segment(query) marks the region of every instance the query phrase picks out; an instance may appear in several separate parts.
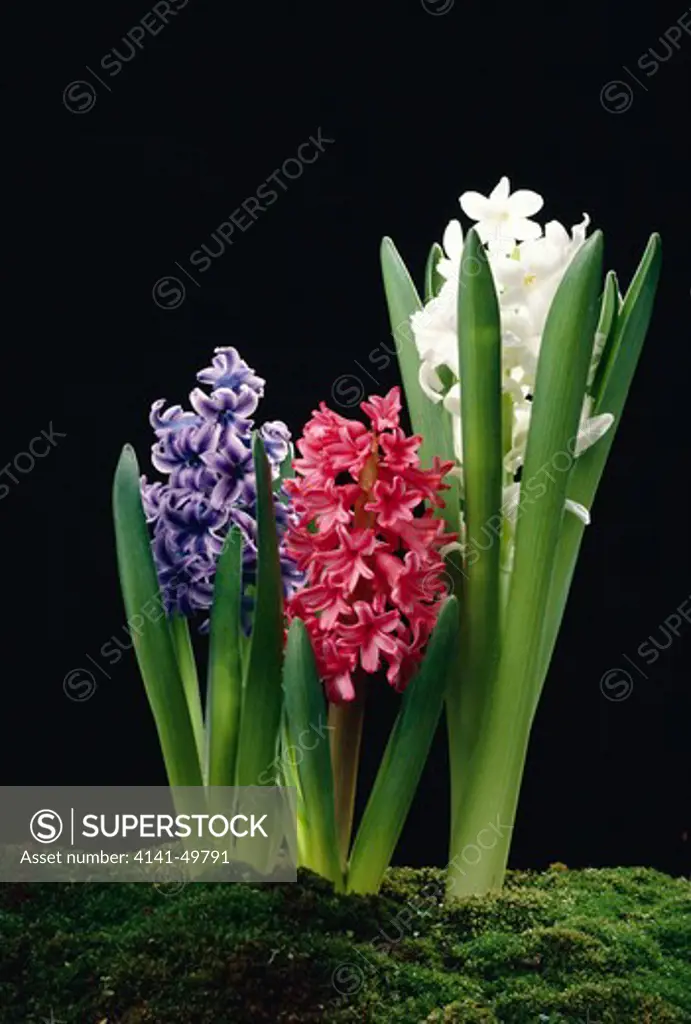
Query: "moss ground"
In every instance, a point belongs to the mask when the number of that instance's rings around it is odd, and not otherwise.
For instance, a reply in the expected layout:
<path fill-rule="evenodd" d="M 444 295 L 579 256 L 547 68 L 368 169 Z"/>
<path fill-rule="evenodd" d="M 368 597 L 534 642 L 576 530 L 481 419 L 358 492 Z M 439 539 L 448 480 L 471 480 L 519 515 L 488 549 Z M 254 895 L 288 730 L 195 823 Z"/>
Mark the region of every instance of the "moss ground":
<path fill-rule="evenodd" d="M 298 884 L 256 887 L 194 884 L 174 893 L 143 884 L 0 886 L 0 1024 L 150 1024 L 191 1024 L 397 1022 L 428 1024 L 691 1024 L 691 882 L 644 869 L 570 870 L 556 867 L 542 874 L 512 873 L 502 894 L 445 907 L 441 903 L 443 873 L 433 870 L 392 869 L 378 897 L 336 896 L 320 879 L 302 873 Z"/>

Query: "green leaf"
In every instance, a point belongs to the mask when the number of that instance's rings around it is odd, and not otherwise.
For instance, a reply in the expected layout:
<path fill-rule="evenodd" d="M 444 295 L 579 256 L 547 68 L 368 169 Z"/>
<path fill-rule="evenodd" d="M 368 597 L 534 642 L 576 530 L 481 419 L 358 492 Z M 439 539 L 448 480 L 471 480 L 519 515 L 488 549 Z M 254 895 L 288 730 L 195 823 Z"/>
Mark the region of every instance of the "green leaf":
<path fill-rule="evenodd" d="M 502 883 L 536 700 L 541 684 L 542 637 L 556 552 L 562 527 L 569 469 L 573 466 L 572 446 L 577 435 L 598 318 L 603 244 L 601 232 L 596 232 L 578 251 L 561 281 L 550 308 L 542 338 L 525 461 L 522 474 L 514 562 L 507 604 L 499 667 L 485 706 L 471 754 L 453 765 L 453 781 L 459 795 L 454 798 L 451 845 L 451 863 L 461 861 L 463 850 L 489 822 L 500 821 L 506 828 L 502 839 L 471 868 L 449 876 L 451 890 L 458 895 L 485 891 Z"/>
<path fill-rule="evenodd" d="M 409 274 L 391 239 L 383 238 L 381 249 L 381 264 L 391 326 L 398 358 L 408 410 L 414 432 L 423 438 L 420 450 L 421 465 L 426 468 L 432 465 L 434 456 L 447 460 L 454 459 L 451 416 L 440 405 L 433 403 L 422 391 L 419 381 L 420 362 L 410 319 L 412 314 L 422 309 L 422 304 Z M 458 484 L 455 479 L 447 480 L 451 487 L 445 494 L 446 508 L 439 513 L 454 531 L 458 531 L 460 502 Z"/>
<path fill-rule="evenodd" d="M 521 706 L 531 706 L 551 577 L 564 514 L 569 468 L 573 465 L 572 448 L 579 426 L 598 317 L 602 267 L 603 241 L 601 232 L 596 232 L 579 250 L 566 271 L 550 307 L 542 338 L 531 419 L 522 477 L 513 569 L 499 685 L 517 696 Z"/>
<path fill-rule="evenodd" d="M 659 234 L 652 234 L 635 275 L 622 304 L 616 324 L 611 355 L 600 388 L 595 412 L 611 412 L 619 420 L 633 379 L 650 321 L 661 268 L 661 243 Z M 614 435 L 614 428 L 605 435 L 611 447 Z"/>
<path fill-rule="evenodd" d="M 296 794 L 297 814 L 297 865 L 316 871 L 315 865 L 311 862 L 310 855 L 311 848 L 306 810 L 300 786 L 297 761 L 292 755 L 288 755 L 289 749 L 297 747 L 292 741 L 284 700 L 283 717 L 281 731 L 281 753 L 279 765 L 280 770 L 277 780 L 277 785 L 294 789 Z"/>
<path fill-rule="evenodd" d="M 434 243 L 430 250 L 425 270 L 425 300 L 428 301 L 438 295 L 445 281 L 441 274 L 437 271 L 437 266 L 440 260 L 444 258 L 444 253 L 442 248 L 438 243 Z"/>
<path fill-rule="evenodd" d="M 650 239 L 635 275 L 627 292 L 616 321 L 611 348 L 595 405 L 592 414 L 611 413 L 615 422 L 597 444 L 588 449 L 579 457 L 569 482 L 568 497 L 590 509 L 611 448 L 613 443 L 650 323 L 661 267 L 661 245 L 659 235 L 653 234 Z"/>
<path fill-rule="evenodd" d="M 170 625 L 171 635 L 185 692 L 200 763 L 203 763 L 205 741 L 203 717 L 199 684 L 196 662 L 190 634 L 188 620 L 183 616 L 176 613 L 170 619 Z"/>
<path fill-rule="evenodd" d="M 491 674 L 498 655 L 500 541 L 503 473 L 501 332 L 498 301 L 488 258 L 477 233 L 473 228 L 466 237 L 460 269 L 458 300 L 458 329 L 464 480 L 464 506 L 467 548 L 472 557 L 466 560 L 464 616 L 468 677 L 463 685 L 483 687 L 485 678 Z"/>
<path fill-rule="evenodd" d="M 448 690 L 447 717 L 452 785 L 452 819 L 455 827 L 467 774 L 467 759 L 471 755 L 499 658 L 501 630 L 500 569 L 501 552 L 503 463 L 504 448 L 511 438 L 505 436 L 512 420 L 511 398 L 502 394 L 501 330 L 497 295 L 488 258 L 475 229 L 466 236 L 460 268 L 458 296 L 458 332 L 464 476 L 464 515 L 466 527 L 466 562 L 463 582 L 462 645 L 462 663 Z"/>
<path fill-rule="evenodd" d="M 337 889 L 342 889 L 343 885 L 335 820 L 333 777 L 327 727 L 327 707 L 307 630 L 301 620 L 293 619 L 288 633 L 283 678 L 288 731 L 292 742 L 300 745 L 301 757 L 297 765 L 297 772 L 306 821 L 305 835 L 309 844 L 307 862 L 311 868 L 333 882 Z"/>
<path fill-rule="evenodd" d="M 253 452 L 257 486 L 258 567 L 253 625 L 243 689 L 243 699 L 235 785 L 241 786 L 273 784 L 272 768 L 276 759 L 282 707 L 281 676 L 283 637 L 282 586 L 270 469 L 261 438 L 255 434 Z"/>
<path fill-rule="evenodd" d="M 614 272 L 610 271 L 606 276 L 599 321 L 595 338 L 594 357 L 599 357 L 589 392 L 595 399 L 595 404 L 600 393 L 606 369 L 612 357 L 612 351 L 614 346 L 615 332 L 619 309 L 619 294 L 617 278 Z"/>
<path fill-rule="evenodd" d="M 207 779 L 209 786 L 233 786 L 240 729 L 242 696 L 241 626 L 240 621 L 242 590 L 242 536 L 238 527 L 233 527 L 228 534 L 216 568 L 213 603 L 211 611 L 206 719 L 207 729 L 207 748 L 206 753 Z"/>
<path fill-rule="evenodd" d="M 160 613 L 162 605 L 147 525 L 141 501 L 139 466 L 133 449 L 127 444 L 123 449 L 115 474 L 113 492 L 113 509 L 117 555 L 121 585 L 128 622 L 132 627 L 134 647 L 148 699 L 153 713 L 170 785 L 174 787 L 202 785 L 202 773 L 189 709 L 167 618 L 163 615 L 154 616 L 151 611 L 152 603 Z"/>
<path fill-rule="evenodd" d="M 579 457 L 569 480 L 568 497 L 591 509 L 613 443 L 650 323 L 661 267 L 661 244 L 659 235 L 653 233 L 617 317 L 605 369 L 600 378 L 597 401 L 592 413 L 611 413 L 615 418 L 614 423 L 601 439 Z M 544 628 L 542 664 L 542 680 L 546 674 L 563 616 L 584 530 L 584 524 L 574 515 L 566 515 L 562 528 Z"/>
<path fill-rule="evenodd" d="M 457 600 L 452 596 L 445 602 L 421 667 L 403 695 L 400 710 L 392 731 L 353 846 L 347 878 L 347 891 L 363 893 L 376 892 L 392 857 L 411 805 L 440 718 L 449 666 L 455 663 L 459 620 Z"/>
<path fill-rule="evenodd" d="M 394 339 L 410 417 L 415 432 L 422 434 L 424 452 L 421 456 L 424 466 L 430 465 L 433 454 L 442 454 L 438 449 L 433 450 L 434 440 L 440 433 L 438 411 L 421 390 L 419 382 L 419 370 L 420 364 L 410 318 L 416 312 L 422 309 L 422 304 L 409 274 L 391 239 L 383 238 L 381 249 L 382 272 L 392 331 Z"/>

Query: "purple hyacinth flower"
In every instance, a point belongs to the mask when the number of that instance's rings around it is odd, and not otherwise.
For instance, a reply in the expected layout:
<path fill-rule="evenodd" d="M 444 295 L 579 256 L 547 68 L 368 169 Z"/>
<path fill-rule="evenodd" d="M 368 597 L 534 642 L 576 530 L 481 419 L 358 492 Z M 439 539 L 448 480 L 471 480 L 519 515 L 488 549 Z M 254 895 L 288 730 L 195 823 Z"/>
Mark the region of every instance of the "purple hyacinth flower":
<path fill-rule="evenodd" d="M 238 526 L 243 536 L 241 617 L 244 631 L 249 633 L 254 604 L 251 592 L 256 583 L 257 564 L 256 477 L 252 454 L 252 418 L 265 384 L 232 348 L 217 349 L 211 365 L 198 373 L 199 382 L 213 388 L 208 395 L 198 386 L 189 394 L 193 412 L 176 405 L 166 408 L 163 399 L 152 404 L 150 421 L 158 439 L 151 449 L 154 467 L 168 476 L 167 482 L 150 482 L 142 476 L 141 487 L 145 516 L 153 529 L 152 546 L 166 613 L 190 616 L 197 612 L 208 613 L 200 628 L 207 628 L 218 558 L 230 527 Z M 274 485 L 274 497 L 280 561 L 285 592 L 288 596 L 303 580 L 294 563 L 285 555 L 282 538 L 292 515 L 288 499 L 280 486 Z M 291 451 L 289 428 L 277 421 L 265 424 L 260 432 L 275 481 L 281 464 Z"/>
<path fill-rule="evenodd" d="M 247 483 L 248 477 L 253 479 L 254 470 L 251 449 L 248 441 L 232 433 L 227 433 L 224 446 L 208 450 L 203 456 L 203 462 L 212 476 L 210 501 L 215 508 L 229 508 L 233 503 L 244 501 L 247 487 L 253 485 Z"/>
<path fill-rule="evenodd" d="M 280 554 L 280 562 L 283 585 L 283 592 L 285 600 L 289 598 L 304 584 L 304 576 L 297 568 L 294 562 L 286 554 Z"/>
<path fill-rule="evenodd" d="M 188 552 L 177 545 L 172 534 L 164 529 L 159 529 L 156 533 L 153 546 L 166 611 L 170 614 L 175 611 L 188 616 L 199 610 L 208 609 L 211 605 L 213 597 L 213 587 L 209 580 L 214 570 L 214 560 L 197 553 Z"/>
<path fill-rule="evenodd" d="M 254 610 L 254 597 L 252 591 L 256 587 L 258 563 L 256 546 L 251 542 L 245 542 L 243 546 L 242 569 L 243 593 L 240 610 L 241 626 L 244 632 L 248 635 L 251 630 L 252 615 Z"/>
<path fill-rule="evenodd" d="M 188 495 L 183 491 L 170 491 L 162 508 L 161 519 L 170 532 L 174 544 L 180 550 L 210 557 L 217 556 L 223 548 L 223 539 L 215 532 L 227 524 L 228 515 L 225 510 L 214 507 L 205 495 L 197 494 Z"/>
<path fill-rule="evenodd" d="M 141 477 L 141 490 L 143 506 L 147 522 L 156 522 L 160 516 L 161 508 L 161 504 L 167 494 L 168 486 L 160 481 L 149 483 L 145 475 Z"/>
<path fill-rule="evenodd" d="M 159 399 L 152 404 L 149 420 L 156 434 L 160 436 L 169 430 L 179 430 L 185 427 L 193 426 L 201 424 L 203 418 L 193 413 L 184 411 L 179 405 L 169 407 L 161 414 L 161 410 L 165 404 L 165 399 Z"/>
<path fill-rule="evenodd" d="M 211 422 L 204 422 L 199 427 L 184 427 L 176 431 L 166 431 L 152 449 L 152 463 L 160 472 L 170 474 L 170 487 L 203 491 L 209 486 L 213 487 L 215 480 L 205 464 L 205 457 L 216 451 L 220 426 Z"/>
<path fill-rule="evenodd" d="M 276 495 L 281 499 L 275 503 L 275 515 L 278 533 L 282 534 L 290 522 L 292 513 L 289 505 L 283 502 L 289 500 L 282 489 Z"/>
<path fill-rule="evenodd" d="M 280 466 L 290 452 L 290 433 L 286 424 L 281 421 L 271 421 L 262 425 L 259 432 L 265 447 L 268 460 L 275 466 Z"/>
<path fill-rule="evenodd" d="M 253 514 L 247 511 L 237 507 L 232 507 L 230 511 L 230 522 L 235 526 L 239 528 L 243 537 L 243 551 L 248 547 L 256 548 L 258 537 L 256 520 Z"/>
<path fill-rule="evenodd" d="M 214 389 L 226 388 L 235 390 L 244 384 L 256 393 L 258 397 L 263 397 L 265 381 L 254 373 L 253 369 L 242 359 L 234 347 L 217 347 L 212 361 L 212 365 L 198 372 L 197 378 L 200 383 L 210 386 Z"/>
<path fill-rule="evenodd" d="M 256 410 L 258 403 L 257 393 L 243 385 L 235 391 L 225 388 L 214 390 L 209 396 L 199 388 L 195 388 L 190 394 L 190 401 L 194 409 L 203 419 L 220 425 L 222 429 L 221 444 L 223 444 L 230 433 L 234 432 L 245 437 L 249 436 L 252 425 L 251 417 Z"/>

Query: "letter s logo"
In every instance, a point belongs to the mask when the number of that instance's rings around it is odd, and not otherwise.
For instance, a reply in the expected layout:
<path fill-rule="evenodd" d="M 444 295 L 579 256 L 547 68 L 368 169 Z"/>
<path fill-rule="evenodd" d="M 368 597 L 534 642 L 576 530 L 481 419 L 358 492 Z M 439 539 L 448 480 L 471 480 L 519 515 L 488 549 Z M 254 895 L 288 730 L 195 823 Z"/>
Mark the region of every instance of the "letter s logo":
<path fill-rule="evenodd" d="M 30 832 L 36 841 L 44 844 L 51 843 L 58 839 L 62 832 L 63 828 L 63 824 L 61 819 L 57 812 L 47 809 L 43 809 L 35 813 L 32 817 L 30 823 Z"/>

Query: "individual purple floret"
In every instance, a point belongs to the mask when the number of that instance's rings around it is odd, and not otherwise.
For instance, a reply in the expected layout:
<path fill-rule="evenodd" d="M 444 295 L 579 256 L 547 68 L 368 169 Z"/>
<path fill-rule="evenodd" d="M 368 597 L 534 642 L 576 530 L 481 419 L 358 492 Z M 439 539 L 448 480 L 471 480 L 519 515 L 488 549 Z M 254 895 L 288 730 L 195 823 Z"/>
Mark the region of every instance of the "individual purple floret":
<path fill-rule="evenodd" d="M 232 347 L 217 348 L 211 366 L 199 371 L 197 379 L 213 389 L 208 394 L 198 386 L 189 394 L 193 412 L 176 405 L 166 408 L 164 399 L 153 403 L 150 418 L 157 439 L 152 448 L 152 465 L 167 477 L 166 482 L 142 480 L 142 495 L 145 515 L 153 530 L 152 548 L 167 614 L 190 616 L 197 612 L 208 612 L 213 599 L 213 585 L 218 557 L 229 529 L 235 524 L 243 534 L 243 587 L 242 610 L 243 629 L 249 633 L 253 606 L 251 590 L 256 582 L 257 560 L 256 480 L 251 447 L 254 414 L 265 385 Z M 285 594 L 289 597 L 301 583 L 301 576 L 283 549 L 282 538 L 291 516 L 285 493 L 276 484 L 274 495 L 280 559 Z M 288 427 L 278 420 L 264 424 L 260 430 L 274 480 L 278 479 L 281 464 L 292 451 Z"/>
<path fill-rule="evenodd" d="M 271 421 L 266 423 L 261 427 L 259 432 L 265 447 L 269 460 L 273 463 L 280 466 L 290 452 L 290 434 L 286 425 L 280 421 Z"/>
<path fill-rule="evenodd" d="M 192 412 L 186 412 L 178 405 L 169 407 L 161 413 L 161 411 L 165 405 L 165 399 L 158 399 L 152 406 L 149 420 L 155 432 L 160 436 L 171 430 L 179 430 L 187 426 L 199 425 L 202 421 L 202 417 Z"/>
<path fill-rule="evenodd" d="M 206 496 L 199 492 L 177 489 L 170 491 L 161 507 L 161 517 L 174 548 L 182 552 L 196 555 L 212 560 L 220 554 L 224 542 L 219 534 L 228 522 L 228 511 L 214 507 Z"/>
<path fill-rule="evenodd" d="M 232 432 L 241 437 L 248 437 L 252 427 L 251 417 L 256 410 L 259 400 L 257 393 L 245 385 L 239 385 L 236 390 L 225 387 L 212 391 L 210 397 L 200 388 L 195 388 L 190 394 L 190 403 L 202 419 L 212 424 L 218 424 L 223 433 L 222 441 Z"/>
<path fill-rule="evenodd" d="M 231 432 L 225 436 L 225 445 L 221 448 L 217 447 L 213 450 L 205 453 L 204 461 L 209 471 L 213 471 L 214 481 L 211 497 L 211 502 L 215 507 L 224 508 L 234 503 L 245 504 L 253 501 L 256 493 L 253 458 L 245 440 Z M 270 460 L 275 465 L 275 460 Z"/>
<path fill-rule="evenodd" d="M 258 398 L 263 397 L 265 381 L 254 373 L 239 355 L 236 349 L 232 347 L 215 348 L 215 354 L 212 360 L 212 366 L 198 372 L 197 378 L 200 383 L 211 386 L 215 389 L 226 388 L 234 390 L 243 385 L 256 392 Z"/>
<path fill-rule="evenodd" d="M 152 448 L 152 462 L 155 468 L 161 472 L 170 475 L 170 487 L 195 490 L 203 492 L 216 482 L 205 462 L 205 456 L 215 455 L 219 441 L 220 426 L 206 421 L 199 426 L 188 426 L 175 430 L 165 429 L 161 438 Z"/>

